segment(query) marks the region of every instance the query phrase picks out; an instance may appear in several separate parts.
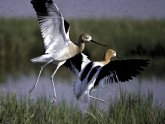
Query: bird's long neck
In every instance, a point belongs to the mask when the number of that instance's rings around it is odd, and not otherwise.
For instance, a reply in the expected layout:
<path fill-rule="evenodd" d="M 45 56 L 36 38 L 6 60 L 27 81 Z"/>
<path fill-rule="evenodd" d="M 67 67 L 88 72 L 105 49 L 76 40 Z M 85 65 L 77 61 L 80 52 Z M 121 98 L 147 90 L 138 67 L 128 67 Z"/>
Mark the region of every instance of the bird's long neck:
<path fill-rule="evenodd" d="M 101 62 L 105 65 L 109 63 L 110 61 L 110 59 L 103 59 L 105 60 Z"/>
<path fill-rule="evenodd" d="M 85 48 L 85 43 L 78 43 L 78 46 L 81 53 Z"/>
<path fill-rule="evenodd" d="M 85 43 L 81 38 L 80 36 L 78 39 L 78 46 L 81 53 L 85 48 Z"/>
<path fill-rule="evenodd" d="M 109 54 L 105 54 L 103 59 L 102 63 L 105 65 L 109 63 L 112 57 L 113 56 L 109 56 Z"/>

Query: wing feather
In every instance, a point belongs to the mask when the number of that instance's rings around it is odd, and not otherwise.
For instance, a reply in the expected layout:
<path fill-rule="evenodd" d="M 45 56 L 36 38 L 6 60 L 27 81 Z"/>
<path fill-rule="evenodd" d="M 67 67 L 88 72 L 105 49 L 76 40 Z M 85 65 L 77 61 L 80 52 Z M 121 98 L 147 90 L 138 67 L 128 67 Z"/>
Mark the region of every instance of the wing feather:
<path fill-rule="evenodd" d="M 149 64 L 149 60 L 141 59 L 129 59 L 127 60 L 115 60 L 110 62 L 102 68 L 96 80 L 95 85 L 96 86 L 100 83 L 98 82 L 103 82 L 107 80 L 108 77 L 110 79 L 108 83 L 112 83 L 117 82 L 115 83 L 122 82 L 123 82 L 131 80 L 131 79 L 141 73 L 139 72 L 145 69 L 143 68 L 145 67 Z"/>
<path fill-rule="evenodd" d="M 44 40 L 45 49 L 46 49 L 45 53 L 49 53 L 54 51 L 58 51 L 58 49 L 61 49 L 67 46 L 70 40 L 69 37 L 69 23 L 66 21 L 65 21 L 56 4 L 54 4 L 52 0 L 32 0 L 31 2 L 36 12 L 38 19 L 42 35 L 42 36 Z"/>
<path fill-rule="evenodd" d="M 65 66 L 78 77 L 79 77 L 80 74 L 85 67 L 90 61 L 86 55 L 82 53 L 80 53 L 71 58 L 67 60 L 64 64 L 64 66 Z"/>

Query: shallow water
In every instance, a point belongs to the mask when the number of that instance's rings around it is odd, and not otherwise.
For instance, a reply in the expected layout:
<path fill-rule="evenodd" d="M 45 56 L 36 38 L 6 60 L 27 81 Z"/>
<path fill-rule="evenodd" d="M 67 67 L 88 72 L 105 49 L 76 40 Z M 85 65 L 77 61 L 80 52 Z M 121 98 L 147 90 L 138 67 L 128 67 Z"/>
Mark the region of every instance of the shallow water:
<path fill-rule="evenodd" d="M 156 78 L 148 79 L 140 79 L 134 78 L 134 80 L 127 82 L 123 83 L 119 83 L 109 84 L 104 87 L 102 87 L 97 90 L 92 92 L 92 95 L 97 96 L 105 100 L 109 100 L 113 101 L 116 97 L 120 97 L 120 94 L 121 88 L 123 92 L 124 91 L 131 93 L 138 93 L 140 90 L 141 95 L 147 95 L 149 91 L 153 93 L 153 98 L 154 102 L 159 103 L 165 103 L 165 82 L 164 80 L 160 80 Z M 52 100 L 53 96 L 53 91 L 51 81 L 49 77 L 51 76 L 49 75 L 42 75 L 40 79 L 38 85 L 33 91 L 30 95 L 28 92 L 35 82 L 38 76 L 34 75 L 29 75 L 31 76 L 20 76 L 20 78 L 16 79 L 12 77 L 8 77 L 6 81 L 6 83 L 0 83 L 0 92 L 5 92 L 16 93 L 17 96 L 28 96 L 32 99 L 36 99 L 38 97 L 42 96 L 46 96 Z M 55 83 L 57 94 L 57 101 L 61 101 L 59 100 L 64 99 L 69 103 L 78 103 L 74 95 L 73 91 L 72 82 L 77 79 L 71 78 L 67 80 L 66 79 L 62 80 L 62 78 L 58 77 L 55 78 Z"/>

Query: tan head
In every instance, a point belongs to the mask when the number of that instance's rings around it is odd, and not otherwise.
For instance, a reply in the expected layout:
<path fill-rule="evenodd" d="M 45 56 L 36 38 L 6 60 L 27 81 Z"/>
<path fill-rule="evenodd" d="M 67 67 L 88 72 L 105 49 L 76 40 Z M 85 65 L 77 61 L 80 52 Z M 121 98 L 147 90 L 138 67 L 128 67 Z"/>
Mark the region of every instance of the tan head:
<path fill-rule="evenodd" d="M 104 56 L 104 60 L 103 63 L 105 64 L 109 63 L 111 58 L 114 57 L 118 56 L 117 55 L 115 51 L 111 49 L 109 49 L 105 52 Z"/>
<path fill-rule="evenodd" d="M 105 53 L 105 57 L 106 57 L 110 59 L 112 57 L 116 57 L 117 54 L 115 53 L 117 52 L 112 49 L 107 49 Z"/>

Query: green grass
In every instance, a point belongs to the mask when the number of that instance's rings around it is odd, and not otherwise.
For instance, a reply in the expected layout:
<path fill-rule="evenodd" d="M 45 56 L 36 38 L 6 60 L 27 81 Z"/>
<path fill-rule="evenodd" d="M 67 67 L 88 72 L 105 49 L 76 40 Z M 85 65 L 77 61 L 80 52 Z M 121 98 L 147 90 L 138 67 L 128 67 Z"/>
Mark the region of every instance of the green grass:
<path fill-rule="evenodd" d="M 18 101 L 16 95 L 6 94 L 8 95 L 2 94 L 0 96 L 0 123 L 5 124 L 11 123 L 14 124 L 19 124 L 17 123 L 26 124 L 46 124 L 44 123 L 51 124 L 55 123 L 58 124 L 113 124 L 164 124 L 165 122 L 165 109 L 163 105 L 161 105 L 153 104 L 153 99 L 152 94 L 147 94 L 149 95 L 145 97 L 138 94 L 136 95 L 123 93 L 121 92 L 122 96 L 120 100 L 116 98 L 114 103 L 109 104 L 109 106 L 107 110 L 100 110 L 97 105 L 98 104 L 91 104 L 87 111 L 90 113 L 83 113 L 74 105 L 68 105 L 65 101 L 61 101 L 61 102 L 54 105 L 46 98 L 45 97 L 39 98 L 35 101 L 32 100 L 28 98 L 22 97 L 20 97 Z"/>
<path fill-rule="evenodd" d="M 134 57 L 148 58 L 152 60 L 151 66 L 148 72 L 153 72 L 154 74 L 156 69 L 156 74 L 163 77 L 165 70 L 164 66 L 165 56 L 165 36 L 164 38 L 165 30 L 165 20 L 144 20 L 122 19 L 95 19 L 97 20 L 89 19 L 80 20 L 76 19 L 71 19 L 73 20 L 68 20 L 71 26 L 70 33 L 71 40 L 75 42 L 79 35 L 83 32 L 87 32 L 92 35 L 94 40 L 98 42 L 107 44 L 111 46 L 115 50 L 116 50 L 119 55 L 125 58 Z M 41 35 L 37 19 L 21 19 L 1 18 L 0 21 L 1 26 L 0 27 L 0 64 L 1 68 L 0 73 L 1 77 L 0 78 L 1 80 L 7 72 L 13 75 L 18 75 L 21 73 L 28 73 L 29 70 L 36 67 L 28 63 L 30 63 L 29 59 L 40 55 L 44 53 L 43 41 Z M 90 43 L 86 45 L 85 53 L 89 55 L 90 59 L 94 60 L 94 61 L 103 59 L 102 58 L 106 48 L 102 47 Z"/>

